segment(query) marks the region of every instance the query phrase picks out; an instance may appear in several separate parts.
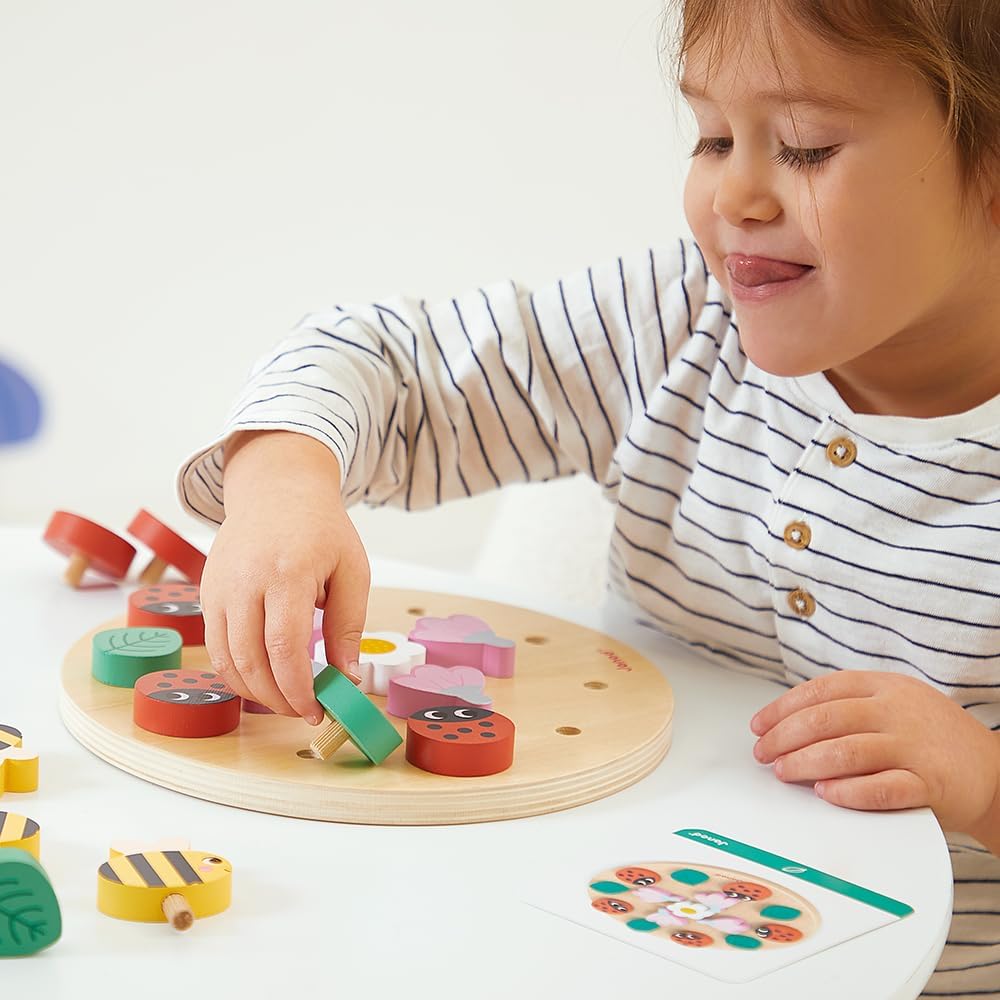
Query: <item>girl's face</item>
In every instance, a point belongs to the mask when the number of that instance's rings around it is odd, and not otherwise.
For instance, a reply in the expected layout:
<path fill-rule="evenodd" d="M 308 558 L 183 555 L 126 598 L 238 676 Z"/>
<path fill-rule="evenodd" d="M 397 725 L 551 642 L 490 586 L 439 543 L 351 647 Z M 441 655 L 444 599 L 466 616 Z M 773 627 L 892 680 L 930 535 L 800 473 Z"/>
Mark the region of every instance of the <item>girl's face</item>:
<path fill-rule="evenodd" d="M 782 84 L 766 41 L 752 36 L 726 48 L 724 65 L 713 64 L 710 80 L 703 50 L 689 52 L 682 87 L 695 115 L 701 136 L 686 184 L 685 207 L 688 221 L 713 273 L 733 297 L 743 350 L 758 367 L 786 377 L 826 370 L 836 384 L 860 386 L 907 374 L 911 382 L 927 382 L 943 351 L 955 354 L 977 329 L 995 340 L 999 332 L 996 252 L 987 256 L 989 206 L 983 197 L 963 214 L 957 159 L 945 129 L 945 116 L 926 83 L 899 66 L 882 66 L 836 52 L 793 29 L 776 27 L 778 56 L 785 89 L 802 98 L 789 105 L 780 96 Z M 737 263 L 741 256 L 770 258 L 811 267 L 799 280 L 771 285 L 755 298 L 743 294 L 737 280 L 753 283 L 753 274 Z"/>

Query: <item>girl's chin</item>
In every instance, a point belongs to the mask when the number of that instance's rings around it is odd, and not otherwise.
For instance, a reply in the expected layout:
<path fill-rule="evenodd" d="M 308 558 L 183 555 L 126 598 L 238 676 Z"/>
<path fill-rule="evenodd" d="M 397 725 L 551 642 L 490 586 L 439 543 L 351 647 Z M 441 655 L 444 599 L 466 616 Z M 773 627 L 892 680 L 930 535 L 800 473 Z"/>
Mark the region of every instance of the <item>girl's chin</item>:
<path fill-rule="evenodd" d="M 744 327 L 740 330 L 740 341 L 743 351 L 756 367 L 774 376 L 790 378 L 804 376 L 827 370 L 830 365 L 815 356 L 788 349 L 771 339 L 763 343 L 756 342 L 753 337 L 747 335 Z"/>

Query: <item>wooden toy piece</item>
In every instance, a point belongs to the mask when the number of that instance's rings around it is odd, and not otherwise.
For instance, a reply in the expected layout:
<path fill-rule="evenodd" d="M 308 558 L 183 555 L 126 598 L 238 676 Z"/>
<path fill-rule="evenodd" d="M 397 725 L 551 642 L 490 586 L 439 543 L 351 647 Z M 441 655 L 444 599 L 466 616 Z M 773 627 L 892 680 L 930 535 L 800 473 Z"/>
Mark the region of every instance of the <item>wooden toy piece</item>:
<path fill-rule="evenodd" d="M 178 930 L 188 930 L 196 919 L 221 913 L 230 905 L 232 866 L 226 859 L 203 852 L 186 850 L 151 850 L 127 855 L 112 855 L 99 867 L 97 904 L 100 912 L 116 918 L 141 922 L 169 922 Z"/>
<path fill-rule="evenodd" d="M 496 774 L 508 769 L 513 763 L 515 726 L 507 717 L 483 708 L 443 706 L 420 711 L 407 720 L 406 760 L 425 771 L 447 776 L 466 777 Z"/>
<path fill-rule="evenodd" d="M 0 957 L 23 957 L 36 953 L 59 940 L 62 928 L 59 904 L 45 871 L 35 856 L 21 849 L 4 847 L 0 849 Z"/>
<path fill-rule="evenodd" d="M 23 747 L 22 733 L 12 726 L 0 723 L 0 796 L 6 791 L 17 792 L 32 792 L 38 789 L 38 755 L 27 752 Z"/>
<path fill-rule="evenodd" d="M 81 516 L 66 511 L 56 511 L 51 517 L 43 536 L 44 541 L 70 560 L 64 576 L 67 583 L 74 588 L 78 587 L 88 567 L 115 580 L 125 578 L 136 551 L 134 546 L 113 532 Z"/>
<path fill-rule="evenodd" d="M 139 582 L 148 585 L 159 583 L 168 567 L 175 568 L 194 585 L 200 584 L 207 556 L 167 526 L 145 509 L 140 509 L 128 526 L 127 531 L 141 541 L 154 553 L 154 557 L 139 576 Z"/>
<path fill-rule="evenodd" d="M 181 664 L 182 636 L 174 628 L 126 628 L 101 631 L 93 636 L 91 670 L 94 678 L 102 683 L 119 687 L 131 688 L 141 676 L 152 672 L 179 669 Z"/>
<path fill-rule="evenodd" d="M 40 828 L 38 823 L 32 819 L 15 813 L 0 811 L 0 848 L 16 848 L 27 852 L 36 858 L 40 858 Z"/>
<path fill-rule="evenodd" d="M 138 841 L 118 841 L 112 842 L 108 854 L 112 858 L 152 851 L 164 852 L 171 851 L 191 851 L 191 844 L 186 838 L 174 837 L 158 840 L 154 843 Z"/>
<path fill-rule="evenodd" d="M 443 666 L 458 666 L 467 665 L 479 668 L 487 677 L 510 678 L 514 673 L 515 647 L 513 640 L 499 637 L 483 619 L 470 615 L 459 614 L 443 618 L 423 617 L 418 619 L 409 633 L 410 639 L 426 647 L 428 661 Z"/>
<path fill-rule="evenodd" d="M 388 696 L 390 679 L 408 674 L 415 667 L 424 663 L 426 658 L 426 650 L 424 646 L 412 641 L 400 633 L 388 631 L 367 631 L 362 634 L 359 652 L 359 670 L 361 677 L 360 689 L 367 694 Z"/>
<path fill-rule="evenodd" d="M 376 706 L 340 671 L 328 666 L 314 680 L 315 696 L 323 708 L 331 724 L 311 742 L 310 747 L 315 755 L 324 760 L 328 759 L 336 749 L 349 739 L 374 764 L 379 764 L 402 744 L 402 739 L 394 727 Z"/>
<path fill-rule="evenodd" d="M 201 607 L 198 586 L 177 583 L 156 585 L 138 590 L 131 594 L 129 600 L 127 623 L 129 627 L 172 628 L 180 633 L 184 646 L 204 646 L 204 620 Z"/>
<path fill-rule="evenodd" d="M 463 666 L 445 667 L 434 665 L 423 665 L 415 668 L 410 675 L 390 679 L 387 709 L 389 714 L 402 718 L 407 718 L 424 709 L 443 706 L 454 707 L 466 705 L 487 706 L 492 705 L 492 699 L 484 690 L 485 678 L 482 672 L 476 668 Z"/>
<path fill-rule="evenodd" d="M 135 724 L 144 730 L 162 735 L 185 738 L 203 738 L 223 735 L 236 729 L 240 722 L 240 698 L 213 672 L 207 670 L 181 669 L 146 674 L 136 682 L 134 691 L 133 716 Z"/>

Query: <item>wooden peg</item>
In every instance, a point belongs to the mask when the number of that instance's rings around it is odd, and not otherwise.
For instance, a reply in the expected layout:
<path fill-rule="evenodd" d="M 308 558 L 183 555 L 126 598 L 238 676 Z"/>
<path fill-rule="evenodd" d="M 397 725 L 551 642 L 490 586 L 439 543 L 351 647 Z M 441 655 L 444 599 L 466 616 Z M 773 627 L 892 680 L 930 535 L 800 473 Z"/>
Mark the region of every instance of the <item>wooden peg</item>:
<path fill-rule="evenodd" d="M 167 921 L 178 931 L 184 931 L 190 929 L 194 922 L 194 914 L 186 899 L 183 895 L 174 893 L 164 898 L 162 904 L 163 913 Z"/>
<path fill-rule="evenodd" d="M 379 764 L 404 742 L 395 728 L 368 697 L 337 669 L 328 666 L 314 678 L 315 695 L 331 724 L 312 741 L 310 747 L 315 755 L 326 760 L 348 739 L 374 764 Z"/>
<path fill-rule="evenodd" d="M 232 866 L 226 859 L 203 852 L 184 850 L 150 850 L 127 855 L 112 855 L 99 867 L 97 905 L 101 913 L 120 919 L 143 922 L 169 922 L 178 930 L 188 930 L 196 920 L 222 912 L 230 905 Z"/>
<path fill-rule="evenodd" d="M 130 543 L 113 532 L 92 521 L 70 512 L 56 511 L 51 517 L 43 536 L 44 541 L 69 560 L 64 578 L 71 587 L 78 588 L 85 573 L 89 567 L 106 576 L 119 580 L 125 577 L 137 550 Z"/>
<path fill-rule="evenodd" d="M 207 556 L 146 510 L 141 508 L 127 527 L 128 532 L 146 545 L 155 555 L 139 576 L 140 583 L 151 585 L 159 582 L 168 568 L 172 567 L 176 569 L 194 585 L 200 584 Z"/>

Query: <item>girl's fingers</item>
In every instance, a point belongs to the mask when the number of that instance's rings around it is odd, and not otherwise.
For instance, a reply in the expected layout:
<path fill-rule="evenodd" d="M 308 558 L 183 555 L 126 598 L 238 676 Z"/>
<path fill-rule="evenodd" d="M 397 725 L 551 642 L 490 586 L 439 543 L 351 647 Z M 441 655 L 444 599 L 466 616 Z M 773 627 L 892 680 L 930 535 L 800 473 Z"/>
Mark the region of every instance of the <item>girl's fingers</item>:
<path fill-rule="evenodd" d="M 212 668 L 236 695 L 245 699 L 254 700 L 252 694 L 243 682 L 233 663 L 230 653 L 226 618 L 223 610 L 216 610 L 215 605 L 203 602 L 203 614 L 205 626 L 205 645 Z"/>
<path fill-rule="evenodd" d="M 751 719 L 750 728 L 757 735 L 764 735 L 780 721 L 803 709 L 826 702 L 849 698 L 871 697 L 879 689 L 871 671 L 842 670 L 812 679 L 789 690 L 763 708 Z"/>
<path fill-rule="evenodd" d="M 263 598 L 258 596 L 227 610 L 227 631 L 230 654 L 237 673 L 253 700 L 283 715 L 298 716 L 280 690 L 272 673 L 264 642 L 264 609 Z"/>
<path fill-rule="evenodd" d="M 312 666 L 308 651 L 308 644 L 312 634 L 314 612 L 314 588 L 295 585 L 269 591 L 264 597 L 264 644 L 271 671 L 282 696 L 295 713 L 315 725 L 323 721 L 324 713 L 314 694 Z"/>
<path fill-rule="evenodd" d="M 328 662 L 356 682 L 361 681 L 358 670 L 359 646 L 365 624 L 370 584 L 370 572 L 367 560 L 361 551 L 360 556 L 350 561 L 343 560 L 328 582 L 323 617 L 323 629 L 324 643 Z"/>
<path fill-rule="evenodd" d="M 823 741 L 864 733 L 876 733 L 881 731 L 874 701 L 869 698 L 849 698 L 804 708 L 781 720 L 760 738 L 754 748 L 754 755 L 761 763 L 771 763 L 779 757 Z"/>
<path fill-rule="evenodd" d="M 777 758 L 775 762 L 775 775 L 784 782 L 815 782 L 831 779 L 875 774 L 901 766 L 898 740 L 882 733 L 865 733 L 820 742 Z"/>
<path fill-rule="evenodd" d="M 900 769 L 892 769 L 875 774 L 828 780 L 815 783 L 816 794 L 832 804 L 846 808 L 877 811 L 924 807 L 930 804 L 929 790 L 919 775 L 911 771 Z"/>

